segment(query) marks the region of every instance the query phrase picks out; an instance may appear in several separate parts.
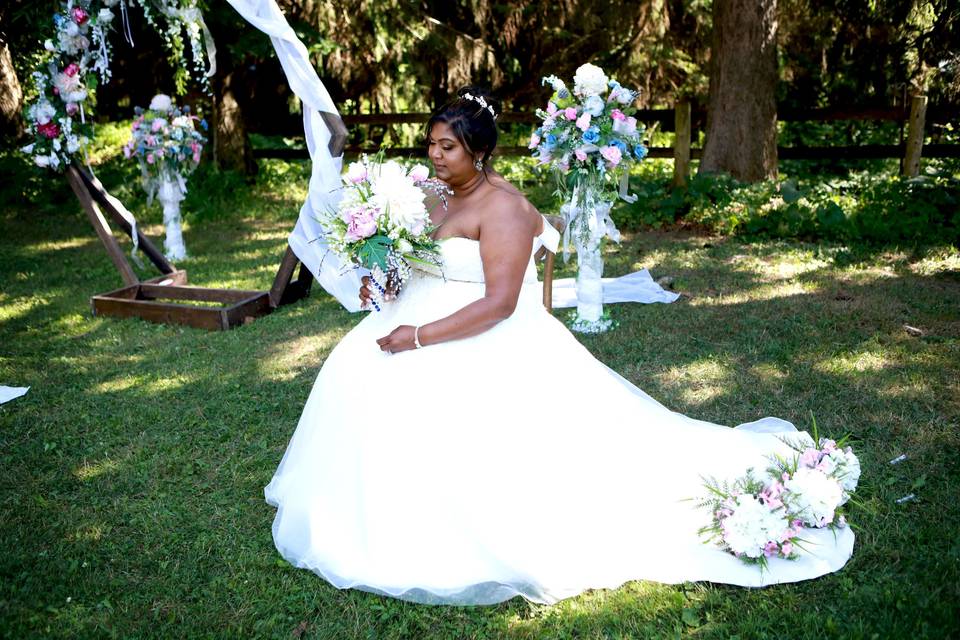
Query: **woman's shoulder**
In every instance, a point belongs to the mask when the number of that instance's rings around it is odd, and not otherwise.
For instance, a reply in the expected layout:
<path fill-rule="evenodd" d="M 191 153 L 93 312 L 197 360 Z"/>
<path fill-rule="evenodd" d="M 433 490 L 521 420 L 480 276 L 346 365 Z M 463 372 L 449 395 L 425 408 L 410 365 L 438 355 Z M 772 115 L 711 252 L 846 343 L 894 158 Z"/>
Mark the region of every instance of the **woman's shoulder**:
<path fill-rule="evenodd" d="M 538 235 L 540 227 L 540 214 L 520 191 L 510 185 L 510 188 L 500 188 L 495 185 L 484 204 L 484 219 L 495 222 L 499 225 L 506 225 L 529 232 L 533 235 Z"/>

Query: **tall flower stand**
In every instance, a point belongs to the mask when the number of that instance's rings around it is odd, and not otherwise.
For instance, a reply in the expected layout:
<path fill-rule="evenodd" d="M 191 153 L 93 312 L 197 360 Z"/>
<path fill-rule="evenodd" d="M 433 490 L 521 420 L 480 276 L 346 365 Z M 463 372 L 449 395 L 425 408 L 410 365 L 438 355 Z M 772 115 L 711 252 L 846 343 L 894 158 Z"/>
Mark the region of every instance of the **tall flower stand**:
<path fill-rule="evenodd" d="M 577 206 L 575 197 L 561 208 L 561 212 L 567 222 L 567 227 L 577 254 L 578 271 L 576 279 L 577 311 L 570 325 L 571 330 L 582 333 L 601 333 L 613 328 L 614 322 L 603 310 L 603 293 L 602 280 L 603 268 L 602 239 L 609 234 L 614 241 L 619 241 L 619 235 L 609 215 L 612 203 L 587 199 L 585 205 Z"/>
<path fill-rule="evenodd" d="M 178 261 L 185 259 L 187 255 L 182 233 L 180 203 L 185 197 L 186 188 L 184 178 L 180 175 L 165 171 L 160 176 L 157 191 L 157 197 L 162 206 L 165 231 L 164 247 L 167 260 Z"/>

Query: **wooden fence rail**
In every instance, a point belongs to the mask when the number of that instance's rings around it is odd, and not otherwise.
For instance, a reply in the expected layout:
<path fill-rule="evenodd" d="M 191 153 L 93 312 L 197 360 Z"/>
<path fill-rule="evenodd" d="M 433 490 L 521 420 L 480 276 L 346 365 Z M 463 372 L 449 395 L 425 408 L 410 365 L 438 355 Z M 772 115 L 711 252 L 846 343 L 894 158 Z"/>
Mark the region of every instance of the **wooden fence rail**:
<path fill-rule="evenodd" d="M 960 144 L 922 144 L 927 123 L 942 123 L 960 121 L 960 107 L 947 105 L 928 105 L 926 96 L 914 96 L 909 106 L 842 107 L 815 109 L 779 108 L 778 121 L 830 122 L 843 121 L 891 121 L 905 124 L 907 131 L 906 139 L 898 145 L 871 144 L 852 146 L 778 146 L 778 158 L 783 159 L 867 159 L 901 158 L 902 174 L 917 175 L 921 158 L 960 158 Z M 694 132 L 705 129 L 706 110 L 692 108 L 689 102 L 680 100 L 673 109 L 639 109 L 635 115 L 638 120 L 647 124 L 657 123 L 659 130 L 676 133 L 674 147 L 650 147 L 649 158 L 674 158 L 674 185 L 685 184 L 691 159 L 699 159 L 703 149 L 691 147 Z M 346 127 L 370 125 L 425 124 L 431 114 L 425 113 L 342 115 Z M 263 148 L 254 150 L 254 156 L 260 158 L 303 159 L 309 157 L 305 148 Z M 533 127 L 540 121 L 532 112 L 504 112 L 497 120 L 502 124 L 527 124 Z M 423 147 L 391 147 L 391 155 L 416 157 L 424 154 Z M 500 146 L 498 155 L 528 155 L 531 151 L 525 146 Z M 349 157 L 364 153 L 376 153 L 377 148 L 347 146 L 344 151 Z"/>

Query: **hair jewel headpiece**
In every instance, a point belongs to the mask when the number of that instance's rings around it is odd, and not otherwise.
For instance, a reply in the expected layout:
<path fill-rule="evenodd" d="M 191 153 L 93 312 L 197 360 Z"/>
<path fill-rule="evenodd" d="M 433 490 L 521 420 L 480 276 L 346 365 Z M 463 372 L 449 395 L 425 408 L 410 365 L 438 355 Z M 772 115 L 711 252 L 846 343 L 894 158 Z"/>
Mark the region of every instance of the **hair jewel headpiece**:
<path fill-rule="evenodd" d="M 492 106 L 488 104 L 486 100 L 481 96 L 475 96 L 468 92 L 467 92 L 460 96 L 464 99 L 473 101 L 479 104 L 483 108 L 487 110 L 496 121 L 497 115 L 494 110 Z"/>

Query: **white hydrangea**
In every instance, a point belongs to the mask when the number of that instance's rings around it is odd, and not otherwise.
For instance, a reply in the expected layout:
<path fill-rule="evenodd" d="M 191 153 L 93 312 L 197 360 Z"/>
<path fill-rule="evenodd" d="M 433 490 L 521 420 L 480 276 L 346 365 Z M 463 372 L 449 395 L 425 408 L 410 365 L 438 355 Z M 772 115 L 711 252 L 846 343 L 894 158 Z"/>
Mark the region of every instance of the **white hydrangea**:
<path fill-rule="evenodd" d="M 843 496 L 841 504 L 845 504 L 850 499 L 850 494 L 856 490 L 861 472 L 860 461 L 849 446 L 845 450 L 835 449 L 822 459 L 820 464 L 832 468 L 829 472 L 839 483 L 843 490 Z"/>
<path fill-rule="evenodd" d="M 416 187 L 403 166 L 394 161 L 387 161 L 380 166 L 373 177 L 371 201 L 381 207 L 387 214 L 391 223 L 415 235 L 422 233 L 426 227 L 429 220 L 428 212 L 424 203 L 425 194 L 420 188 Z"/>
<path fill-rule="evenodd" d="M 170 97 L 164 94 L 157 94 L 152 99 L 149 105 L 149 109 L 155 111 L 170 111 L 172 107 L 172 101 Z"/>
<path fill-rule="evenodd" d="M 833 521 L 835 511 L 843 502 L 843 491 L 839 481 L 828 476 L 818 469 L 806 468 L 800 468 L 784 484 L 786 490 L 785 499 L 795 511 L 805 524 L 817 527 L 825 526 Z"/>
<path fill-rule="evenodd" d="M 30 118 L 40 124 L 47 124 L 56 114 L 56 110 L 48 101 L 44 100 L 31 106 L 28 111 Z"/>
<path fill-rule="evenodd" d="M 576 72 L 574 78 L 574 91 L 577 95 L 582 96 L 602 95 L 607 91 L 608 85 L 608 78 L 601 68 L 588 63 L 579 67 Z"/>
<path fill-rule="evenodd" d="M 722 521 L 723 539 L 735 554 L 741 554 L 751 558 L 761 557 L 768 542 L 779 539 L 782 533 L 789 528 L 790 523 L 783 515 L 772 511 L 754 496 L 744 494 L 734 498 L 735 505 L 732 514 Z"/>

